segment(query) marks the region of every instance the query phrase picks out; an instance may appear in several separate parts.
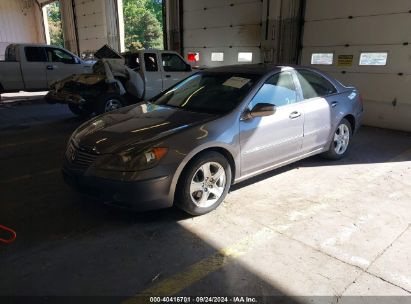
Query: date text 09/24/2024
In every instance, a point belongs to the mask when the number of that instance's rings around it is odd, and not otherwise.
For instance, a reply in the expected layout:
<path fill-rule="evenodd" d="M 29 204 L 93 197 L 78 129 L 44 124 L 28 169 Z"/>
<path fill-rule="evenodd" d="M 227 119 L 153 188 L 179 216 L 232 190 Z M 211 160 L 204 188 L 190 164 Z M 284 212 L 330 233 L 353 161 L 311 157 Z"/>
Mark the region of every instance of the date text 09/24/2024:
<path fill-rule="evenodd" d="M 241 296 L 227 297 L 216 297 L 199 296 L 195 297 L 150 297 L 150 303 L 185 303 L 189 304 L 190 303 L 258 303 L 257 299 L 254 297 Z"/>

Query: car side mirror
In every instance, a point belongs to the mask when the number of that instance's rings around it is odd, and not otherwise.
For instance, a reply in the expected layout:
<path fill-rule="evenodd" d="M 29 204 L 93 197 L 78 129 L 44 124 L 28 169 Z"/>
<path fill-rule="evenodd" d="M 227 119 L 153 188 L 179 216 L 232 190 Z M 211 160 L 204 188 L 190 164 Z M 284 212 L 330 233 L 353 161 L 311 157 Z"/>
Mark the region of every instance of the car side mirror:
<path fill-rule="evenodd" d="M 276 106 L 272 104 L 266 103 L 257 103 L 248 115 L 252 118 L 269 116 L 273 115 L 276 111 Z"/>

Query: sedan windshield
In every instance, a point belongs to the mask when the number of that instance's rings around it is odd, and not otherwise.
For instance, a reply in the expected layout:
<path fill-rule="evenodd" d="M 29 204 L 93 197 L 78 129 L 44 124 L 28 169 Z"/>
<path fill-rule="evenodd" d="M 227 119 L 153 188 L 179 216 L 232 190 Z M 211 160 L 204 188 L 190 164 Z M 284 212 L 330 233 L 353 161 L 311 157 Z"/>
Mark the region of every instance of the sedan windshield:
<path fill-rule="evenodd" d="M 166 91 L 151 102 L 162 105 L 184 109 L 190 111 L 217 114 L 223 114 L 231 111 L 241 102 L 251 89 L 259 75 L 248 74 L 220 73 L 198 73 L 189 77 L 177 85 Z"/>

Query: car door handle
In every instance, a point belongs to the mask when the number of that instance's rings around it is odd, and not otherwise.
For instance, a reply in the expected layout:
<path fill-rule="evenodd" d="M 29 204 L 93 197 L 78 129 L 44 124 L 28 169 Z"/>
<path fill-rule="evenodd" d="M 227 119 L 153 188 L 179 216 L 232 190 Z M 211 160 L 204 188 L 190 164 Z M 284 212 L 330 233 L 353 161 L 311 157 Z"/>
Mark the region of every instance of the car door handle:
<path fill-rule="evenodd" d="M 336 102 L 332 102 L 331 105 L 331 107 L 334 108 L 338 105 L 338 102 L 334 101 Z"/>
<path fill-rule="evenodd" d="M 171 75 L 165 75 L 166 78 L 171 78 Z"/>
<path fill-rule="evenodd" d="M 51 65 L 47 65 L 46 69 L 47 67 L 47 70 L 52 70 L 55 68 Z"/>
<path fill-rule="evenodd" d="M 302 114 L 300 112 L 296 111 L 294 112 L 292 112 L 289 116 L 290 119 L 295 119 L 301 116 Z"/>

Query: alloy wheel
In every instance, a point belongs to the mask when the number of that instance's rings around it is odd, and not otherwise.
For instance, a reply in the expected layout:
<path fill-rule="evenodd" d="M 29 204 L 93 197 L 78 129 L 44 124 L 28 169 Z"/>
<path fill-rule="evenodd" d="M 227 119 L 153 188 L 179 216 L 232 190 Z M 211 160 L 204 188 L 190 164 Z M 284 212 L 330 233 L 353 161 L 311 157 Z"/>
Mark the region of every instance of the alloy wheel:
<path fill-rule="evenodd" d="M 190 196 L 193 203 L 199 207 L 207 208 L 211 206 L 217 202 L 223 194 L 226 184 L 226 174 L 223 166 L 216 162 L 207 162 L 197 169 L 191 181 L 190 188 Z"/>
<path fill-rule="evenodd" d="M 334 148 L 335 152 L 339 155 L 341 155 L 345 153 L 348 147 L 350 139 L 350 131 L 348 126 L 344 124 L 340 124 L 335 133 L 334 140 Z"/>

